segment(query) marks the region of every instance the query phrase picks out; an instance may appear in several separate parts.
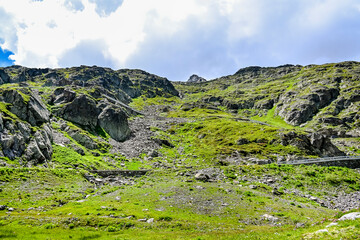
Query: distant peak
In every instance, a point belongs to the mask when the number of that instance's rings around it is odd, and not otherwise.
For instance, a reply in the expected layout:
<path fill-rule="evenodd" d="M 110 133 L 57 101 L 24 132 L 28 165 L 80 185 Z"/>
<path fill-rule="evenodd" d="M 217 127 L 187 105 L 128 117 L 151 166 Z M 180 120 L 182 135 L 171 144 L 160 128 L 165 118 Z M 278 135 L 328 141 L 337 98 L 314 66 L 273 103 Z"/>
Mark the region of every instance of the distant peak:
<path fill-rule="evenodd" d="M 192 83 L 204 82 L 208 81 L 206 79 L 195 74 L 191 75 L 187 82 Z"/>

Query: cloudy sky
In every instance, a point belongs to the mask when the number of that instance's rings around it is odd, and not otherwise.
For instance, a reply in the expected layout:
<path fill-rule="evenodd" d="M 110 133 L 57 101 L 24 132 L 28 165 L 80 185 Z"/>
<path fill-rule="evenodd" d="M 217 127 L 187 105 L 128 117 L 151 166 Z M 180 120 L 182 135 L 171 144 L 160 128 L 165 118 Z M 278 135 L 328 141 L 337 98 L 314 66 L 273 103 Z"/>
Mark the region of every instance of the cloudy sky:
<path fill-rule="evenodd" d="M 0 66 L 15 64 L 31 67 L 63 67 L 83 65 L 94 65 L 110 67 L 114 69 L 127 68 L 139 68 L 172 80 L 187 80 L 190 75 L 194 73 L 209 79 L 234 73 L 240 68 L 252 65 L 265 66 L 275 66 L 285 64 L 317 64 L 350 60 L 360 60 L 360 1 L 356 0 L 136 0 L 0 0 Z"/>

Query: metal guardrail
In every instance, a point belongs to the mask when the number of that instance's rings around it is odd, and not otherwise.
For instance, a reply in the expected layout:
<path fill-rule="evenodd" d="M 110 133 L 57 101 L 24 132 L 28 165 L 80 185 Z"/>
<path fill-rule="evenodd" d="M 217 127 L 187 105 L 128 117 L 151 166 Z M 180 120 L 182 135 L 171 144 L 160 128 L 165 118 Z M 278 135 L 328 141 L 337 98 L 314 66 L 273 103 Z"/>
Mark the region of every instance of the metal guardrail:
<path fill-rule="evenodd" d="M 308 164 L 312 164 L 328 162 L 337 161 L 345 161 L 356 160 L 360 160 L 360 156 L 341 156 L 337 157 L 326 157 L 322 158 L 306 159 L 302 159 L 291 161 L 277 163 L 280 165 L 295 165 Z"/>

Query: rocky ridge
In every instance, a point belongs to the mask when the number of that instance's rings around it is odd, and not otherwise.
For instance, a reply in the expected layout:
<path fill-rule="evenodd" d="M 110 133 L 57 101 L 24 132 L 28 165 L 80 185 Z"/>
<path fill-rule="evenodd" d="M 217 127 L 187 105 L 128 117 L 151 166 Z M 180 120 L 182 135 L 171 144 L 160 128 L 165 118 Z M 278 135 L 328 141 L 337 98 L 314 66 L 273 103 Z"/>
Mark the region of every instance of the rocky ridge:
<path fill-rule="evenodd" d="M 160 96 L 177 96 L 178 92 L 168 80 L 139 70 L 120 70 L 116 71 L 106 68 L 85 66 L 63 69 L 35 69 L 18 66 L 13 66 L 0 69 L 0 81 L 1 85 L 0 94 L 1 115 L 0 128 L 1 137 L 0 141 L 2 157 L 12 160 L 18 159 L 19 163 L 24 166 L 31 166 L 46 163 L 52 159 L 53 144 L 67 144 L 82 156 L 86 150 L 96 150 L 104 146 L 112 147 L 101 136 L 106 137 L 105 134 L 115 142 L 125 141 L 132 134 L 128 122 L 128 118 L 142 113 L 126 105 L 133 99 L 141 95 L 149 97 Z M 97 140 L 90 136 L 88 132 L 98 135 Z M 54 124 L 62 126 L 54 129 Z M 73 140 L 67 140 L 66 134 Z"/>

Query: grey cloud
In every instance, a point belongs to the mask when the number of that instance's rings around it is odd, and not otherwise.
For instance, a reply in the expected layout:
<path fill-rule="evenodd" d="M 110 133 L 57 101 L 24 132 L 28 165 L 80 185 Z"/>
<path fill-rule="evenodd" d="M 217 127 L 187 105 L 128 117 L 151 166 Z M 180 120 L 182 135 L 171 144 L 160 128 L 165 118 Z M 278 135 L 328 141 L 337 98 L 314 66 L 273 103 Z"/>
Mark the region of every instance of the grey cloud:
<path fill-rule="evenodd" d="M 226 28 L 229 20 L 220 18 L 205 27 L 195 18 L 189 18 L 186 25 L 176 34 L 165 37 L 161 29 L 154 29 L 150 19 L 146 28 L 148 37 L 140 47 L 135 54 L 130 57 L 126 63 L 126 67 L 135 68 L 141 68 L 156 74 L 167 77 L 171 80 L 186 80 L 193 73 L 198 74 L 206 78 L 234 70 L 234 62 L 230 57 L 229 59 L 227 41 Z M 169 25 L 172 23 L 164 23 Z"/>
<path fill-rule="evenodd" d="M 239 68 L 251 65 L 268 66 L 275 66 L 289 63 L 306 65 L 313 63 L 320 64 L 326 62 L 335 62 L 347 60 L 358 60 L 360 53 L 360 11 L 353 6 L 354 1 L 344 0 L 344 4 L 338 6 L 338 11 L 334 11 L 327 21 L 318 28 L 312 26 L 312 19 L 307 19 L 305 14 L 311 7 L 308 1 L 266 1 L 262 0 L 260 5 L 261 9 L 261 23 L 256 30 L 255 34 L 247 37 L 235 39 L 228 38 L 228 32 L 230 24 L 230 20 L 219 13 L 215 8 L 210 10 L 211 22 L 206 23 L 201 19 L 194 17 L 187 19 L 186 25 L 174 35 L 168 36 L 162 32 L 161 28 L 156 28 L 156 15 L 151 16 L 145 29 L 147 35 L 135 54 L 129 58 L 125 65 L 132 68 L 141 68 L 173 80 L 186 80 L 193 72 L 207 78 L 212 78 L 235 73 Z M 324 3 L 324 1 L 313 1 L 319 3 Z"/>
<path fill-rule="evenodd" d="M 78 44 L 73 48 L 66 51 L 60 58 L 58 63 L 62 67 L 67 67 L 83 65 L 93 65 L 110 67 L 114 67 L 115 65 L 112 59 L 108 57 L 103 53 L 107 51 L 107 46 L 104 41 L 100 40 L 84 40 Z"/>
<path fill-rule="evenodd" d="M 123 1 L 124 0 L 91 0 L 89 1 L 96 4 L 96 12 L 102 17 L 110 15 L 113 11 L 114 12 L 122 5 Z"/>

